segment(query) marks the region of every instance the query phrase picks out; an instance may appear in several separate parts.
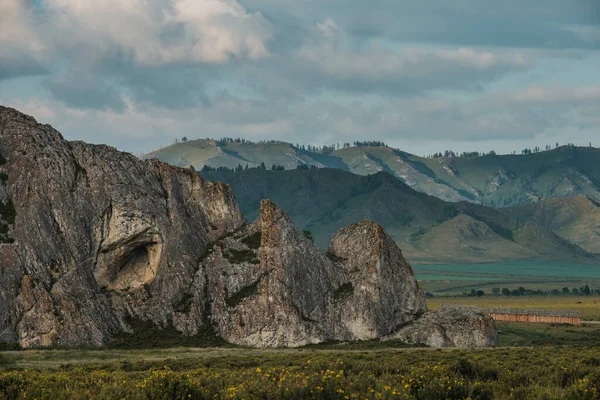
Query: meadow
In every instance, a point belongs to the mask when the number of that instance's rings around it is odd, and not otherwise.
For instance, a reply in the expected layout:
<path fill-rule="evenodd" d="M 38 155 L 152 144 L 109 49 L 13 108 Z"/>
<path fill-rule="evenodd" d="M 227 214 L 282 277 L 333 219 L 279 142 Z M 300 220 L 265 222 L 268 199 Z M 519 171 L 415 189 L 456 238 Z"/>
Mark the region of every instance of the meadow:
<path fill-rule="evenodd" d="M 488 263 L 484 264 L 460 264 L 456 265 L 434 264 L 423 264 L 415 266 L 416 270 L 420 271 L 424 270 L 429 271 L 450 273 L 455 276 L 461 276 L 459 274 L 472 274 L 486 276 L 538 277 L 569 278 L 588 278 L 597 280 L 600 279 L 600 268 L 594 265 L 578 264 L 550 261 L 524 261 L 522 262 Z"/>
<path fill-rule="evenodd" d="M 480 289 L 491 295 L 493 287 L 515 289 L 521 286 L 534 290 L 550 291 L 555 290 L 561 291 L 565 287 L 578 289 L 586 285 L 593 289 L 600 289 L 600 267 L 593 265 L 540 261 L 523 261 L 519 262 L 451 265 L 439 264 L 421 264 L 413 265 L 415 276 L 424 290 L 432 293 L 437 296 L 456 296 L 474 289 Z"/>
<path fill-rule="evenodd" d="M 537 348 L 472 350 L 399 349 L 383 346 L 377 349 L 347 350 L 342 347 L 325 349 L 267 350 L 233 349 L 184 349 L 117 351 L 82 351 L 60 350 L 9 352 L 0 354 L 0 399 L 255 399 L 467 399 L 600 399 L 600 351 L 599 347 Z"/>
<path fill-rule="evenodd" d="M 520 308 L 554 310 L 577 310 L 581 312 L 582 320 L 587 321 L 600 321 L 600 296 L 595 295 L 591 296 L 501 296 L 492 296 L 489 295 L 480 297 L 450 296 L 443 296 L 431 298 L 426 301 L 430 309 L 438 309 L 441 305 L 450 306 L 460 305 L 471 306 L 477 306 L 487 308 Z"/>

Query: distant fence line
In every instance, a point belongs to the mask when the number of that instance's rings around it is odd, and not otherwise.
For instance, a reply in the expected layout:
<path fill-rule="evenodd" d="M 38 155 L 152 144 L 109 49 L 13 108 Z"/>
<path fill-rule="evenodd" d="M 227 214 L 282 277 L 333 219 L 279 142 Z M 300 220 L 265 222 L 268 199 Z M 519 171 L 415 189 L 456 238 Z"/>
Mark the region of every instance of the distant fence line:
<path fill-rule="evenodd" d="M 512 308 L 486 308 L 475 306 L 457 306 L 455 308 L 468 309 L 487 314 L 505 314 L 520 315 L 543 316 L 553 316 L 577 318 L 577 317 L 581 318 L 581 311 L 577 310 L 556 310 L 534 309 Z M 448 307 L 444 305 L 443 307 Z"/>
<path fill-rule="evenodd" d="M 489 315 L 495 320 L 501 321 L 518 322 L 551 323 L 566 323 L 574 325 L 581 325 L 581 312 L 577 310 L 555 310 L 533 309 L 511 308 L 486 308 L 475 306 L 456 306 L 456 308 L 474 311 Z M 443 305 L 441 307 L 448 307 Z"/>

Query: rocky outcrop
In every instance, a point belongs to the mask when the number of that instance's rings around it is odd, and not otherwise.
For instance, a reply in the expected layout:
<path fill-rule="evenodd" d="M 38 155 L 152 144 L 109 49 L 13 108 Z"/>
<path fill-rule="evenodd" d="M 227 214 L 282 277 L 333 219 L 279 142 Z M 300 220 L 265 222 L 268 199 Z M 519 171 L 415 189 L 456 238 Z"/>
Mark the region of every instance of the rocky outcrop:
<path fill-rule="evenodd" d="M 218 330 L 226 340 L 239 344 L 258 347 L 297 346 L 331 340 L 361 340 L 377 338 L 394 332 L 396 327 L 426 312 L 424 298 L 412 274 L 412 270 L 391 238 L 376 223 L 365 221 L 340 230 L 334 237 L 327 255 L 322 254 L 316 245 L 297 230 L 287 214 L 270 201 L 262 200 L 258 219 L 251 225 L 217 242 L 205 260 L 202 269 L 206 271 L 211 301 L 211 314 Z M 194 320 L 195 316 L 187 316 L 180 321 Z M 186 332 L 193 335 L 195 327 Z"/>
<path fill-rule="evenodd" d="M 37 124 L 35 120 L 12 109 L 0 108 L 0 152 L 2 156 L 2 220 L 11 222 L 0 246 L 0 341 L 19 341 L 23 346 L 105 344 L 114 333 L 129 329 L 127 319 L 131 316 L 150 321 L 161 327 L 169 325 L 176 306 L 190 289 L 209 244 L 245 224 L 228 186 L 203 180 L 195 173 L 155 161 L 141 161 L 130 154 L 119 152 L 114 148 L 67 141 L 50 126 Z"/>
<path fill-rule="evenodd" d="M 415 280 L 412 269 L 391 237 L 385 233 L 382 227 L 371 221 L 363 221 L 341 229 L 334 234 L 327 253 L 337 264 L 342 273 L 341 285 L 337 287 L 335 295 L 337 299 L 336 323 L 347 330 L 341 336 L 348 339 L 371 339 L 387 335 L 395 331 L 397 327 L 425 313 L 427 309 L 422 291 Z"/>
<path fill-rule="evenodd" d="M 56 130 L 14 110 L 0 107 L 0 342 L 18 342 L 24 347 L 62 345 L 104 345 L 117 333 L 131 330 L 130 321 L 139 318 L 159 328 L 172 327 L 187 335 L 195 335 L 210 327 L 231 343 L 260 347 L 297 346 L 331 340 L 364 340 L 392 335 L 408 326 L 437 324 L 434 314 L 427 313 L 424 298 L 402 253 L 381 226 L 367 220 L 342 229 L 335 234 L 325 255 L 295 227 L 288 215 L 270 201 L 262 201 L 258 219 L 250 225 L 243 219 L 227 184 L 205 181 L 190 170 L 172 167 L 154 160 L 143 161 L 110 147 L 65 141 Z M 432 345 L 463 345 L 463 341 L 430 339 Z M 465 325 L 472 328 L 481 316 L 468 316 Z M 420 338 L 407 335 L 407 340 L 422 342 Z"/>
<path fill-rule="evenodd" d="M 411 343 L 420 343 L 432 347 L 458 347 L 462 348 L 481 347 L 490 347 L 498 345 L 498 333 L 493 319 L 489 316 L 470 309 L 460 308 L 443 307 L 434 311 L 428 312 L 420 318 L 402 327 L 394 334 L 386 339 L 399 339 Z"/>

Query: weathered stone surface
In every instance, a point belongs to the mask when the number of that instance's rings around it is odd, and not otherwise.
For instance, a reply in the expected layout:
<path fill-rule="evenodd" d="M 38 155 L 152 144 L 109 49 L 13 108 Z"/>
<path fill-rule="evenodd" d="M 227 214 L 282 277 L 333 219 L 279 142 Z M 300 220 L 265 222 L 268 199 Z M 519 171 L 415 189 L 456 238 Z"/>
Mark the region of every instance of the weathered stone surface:
<path fill-rule="evenodd" d="M 66 141 L 51 127 L 11 109 L 0 107 L 0 342 L 18 342 L 25 347 L 60 345 L 103 345 L 116 333 L 129 330 L 130 317 L 151 322 L 158 328 L 172 327 L 190 336 L 212 327 L 229 342 L 256 347 L 297 346 L 331 340 L 371 339 L 391 335 L 401 326 L 407 340 L 438 345 L 489 345 L 494 340 L 475 339 L 487 335 L 474 326 L 479 317 L 456 316 L 473 340 L 463 339 L 457 327 L 442 324 L 436 313 L 427 313 L 423 295 L 403 254 L 381 226 L 367 220 L 342 229 L 335 234 L 325 255 L 295 227 L 288 215 L 267 199 L 262 202 L 258 219 L 250 225 L 243 219 L 228 185 L 205 181 L 190 170 L 173 167 L 154 160 L 143 161 L 113 148 Z M 427 338 L 406 331 L 412 326 L 425 326 L 431 333 Z M 484 322 L 480 330 L 493 328 Z"/>
<path fill-rule="evenodd" d="M 472 310 L 461 308 L 443 307 L 427 313 L 418 319 L 401 328 L 388 338 L 398 339 L 412 343 L 421 343 L 431 347 L 458 347 L 462 348 L 479 347 L 492 347 L 498 345 L 498 333 L 493 319 L 489 316 Z"/>
<path fill-rule="evenodd" d="M 52 345 L 104 344 L 115 332 L 128 329 L 126 318 L 131 316 L 151 321 L 160 327 L 170 324 L 175 308 L 191 287 L 208 245 L 221 236 L 241 227 L 245 223 L 228 186 L 205 181 L 195 173 L 154 161 L 142 161 L 130 154 L 119 152 L 113 148 L 66 141 L 50 126 L 37 124 L 35 120 L 12 109 L 0 108 L 0 152 L 4 161 L 0 167 L 3 178 L 0 202 L 13 204 L 16 212 L 10 228 L 11 243 L 6 239 L 0 246 L 0 299 L 0 341 L 19 341 L 23 346 Z"/>
<path fill-rule="evenodd" d="M 371 339 L 387 335 L 395 331 L 398 326 L 414 319 L 427 311 L 423 294 L 414 277 L 412 269 L 391 237 L 387 235 L 382 227 L 371 221 L 363 221 L 341 229 L 334 234 L 328 249 L 329 256 L 338 262 L 344 273 L 343 285 L 337 289 L 338 305 L 338 325 L 347 328 L 347 339 Z"/>
<path fill-rule="evenodd" d="M 330 339 L 330 334 L 324 322 L 328 321 L 332 306 L 332 283 L 336 278 L 333 264 L 319 251 L 316 245 L 304 237 L 296 228 L 286 214 L 270 201 L 262 201 L 258 219 L 244 231 L 222 241 L 207 258 L 204 265 L 211 285 L 209 290 L 212 301 L 211 314 L 216 325 L 225 339 L 234 343 L 259 347 L 298 346 Z"/>

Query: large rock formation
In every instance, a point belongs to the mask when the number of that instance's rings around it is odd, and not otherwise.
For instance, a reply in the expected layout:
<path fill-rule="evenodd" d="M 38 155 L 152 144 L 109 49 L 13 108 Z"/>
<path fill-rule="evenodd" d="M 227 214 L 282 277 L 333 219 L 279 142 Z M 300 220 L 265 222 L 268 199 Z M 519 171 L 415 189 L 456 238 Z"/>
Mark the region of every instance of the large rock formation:
<path fill-rule="evenodd" d="M 413 277 L 411 269 L 392 240 L 381 227 L 370 221 L 365 221 L 340 230 L 334 237 L 327 255 L 322 254 L 315 244 L 298 231 L 285 212 L 268 200 L 263 200 L 257 221 L 242 230 L 218 241 L 203 263 L 210 285 L 211 313 L 220 333 L 230 342 L 252 346 L 295 346 L 332 340 L 360 340 L 377 338 L 393 333 L 397 327 L 426 312 L 424 298 Z M 181 321 L 195 320 L 195 316 L 185 316 Z"/>
<path fill-rule="evenodd" d="M 429 323 L 424 298 L 402 253 L 379 225 L 366 221 L 341 229 L 334 236 L 326 255 L 300 233 L 282 210 L 269 201 L 262 201 L 259 218 L 253 224 L 246 224 L 227 185 L 205 181 L 190 170 L 172 167 L 154 160 L 144 161 L 110 147 L 67 141 L 51 127 L 11 109 L 0 107 L 0 342 L 18 342 L 24 347 L 58 345 L 103 345 L 119 332 L 130 331 L 131 318 L 147 321 L 159 328 L 172 327 L 191 336 L 212 325 L 229 342 L 260 347 L 295 346 L 332 340 L 370 339 L 392 335 L 409 325 Z M 478 340 L 496 333 L 492 322 L 481 314 L 460 317 L 472 322 L 485 321 L 470 341 L 446 334 L 443 340 L 425 340 L 428 344 L 448 346 L 494 345 L 494 340 Z M 423 338 L 405 334 L 407 341 L 423 342 Z"/>

